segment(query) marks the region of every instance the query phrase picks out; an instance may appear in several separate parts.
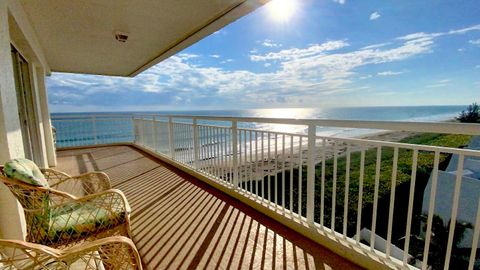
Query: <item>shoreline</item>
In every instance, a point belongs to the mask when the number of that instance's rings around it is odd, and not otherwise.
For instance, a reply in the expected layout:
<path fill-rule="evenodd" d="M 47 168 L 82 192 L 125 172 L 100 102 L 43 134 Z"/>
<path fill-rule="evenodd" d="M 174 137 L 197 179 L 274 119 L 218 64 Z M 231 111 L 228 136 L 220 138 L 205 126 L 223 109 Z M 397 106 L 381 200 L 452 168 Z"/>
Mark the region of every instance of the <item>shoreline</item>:
<path fill-rule="evenodd" d="M 271 157 L 270 160 L 265 159 L 252 162 L 247 161 L 247 163 L 242 162 L 239 166 L 238 170 L 240 174 L 240 182 L 243 179 L 258 181 L 264 177 L 270 175 L 271 176 L 283 171 L 283 166 L 284 162 L 281 156 L 277 154 L 277 157 Z M 407 131 L 380 131 L 362 135 L 347 137 L 340 137 L 330 136 L 340 141 L 344 138 L 352 138 L 376 141 L 398 142 L 408 138 L 422 133 Z M 291 161 L 293 164 L 293 168 L 298 168 L 300 164 L 300 156 L 299 145 L 295 146 L 294 145 L 293 158 L 290 158 L 290 153 L 285 155 L 285 170 L 289 170 L 292 168 Z M 347 151 L 346 148 L 347 144 L 342 141 L 337 149 L 337 157 L 341 157 L 345 155 Z M 331 144 L 326 146 L 327 152 L 325 156 L 325 160 L 328 160 L 334 157 L 333 148 Z M 302 144 L 302 165 L 305 165 L 307 153 L 307 150 L 304 144 Z M 315 152 L 315 164 L 318 165 L 323 159 L 322 154 L 318 151 Z M 361 150 L 358 146 L 350 147 L 351 153 L 359 151 Z M 447 119 L 439 122 L 452 122 L 456 119 Z M 260 172 L 253 168 L 258 168 L 259 166 Z M 243 175 L 247 177 L 242 177 Z"/>
<path fill-rule="evenodd" d="M 285 159 L 280 155 L 274 156 L 269 159 L 265 157 L 263 160 L 250 161 L 241 160 L 238 169 L 240 182 L 251 181 L 260 181 L 267 176 L 274 176 L 284 170 L 288 172 L 292 167 L 298 169 L 300 164 L 305 165 L 307 153 L 306 145 L 302 144 L 302 158 L 300 161 L 300 153 L 298 145 L 294 146 L 293 156 L 290 156 L 290 147 L 288 147 L 289 151 L 285 151 Z M 384 131 L 355 137 L 360 139 L 382 141 L 398 142 L 404 139 L 419 134 L 415 132 L 401 131 Z M 337 157 L 341 157 L 345 155 L 347 151 L 346 148 L 347 144 L 343 142 L 337 145 Z M 326 146 L 327 152 L 325 155 L 325 161 L 334 157 L 333 148 L 331 144 Z M 323 160 L 322 152 L 316 150 L 315 157 L 315 164 L 317 165 Z M 358 146 L 352 146 L 350 149 L 351 153 L 359 151 L 361 150 Z M 225 167 L 220 164 L 217 164 L 211 167 L 222 168 L 228 170 L 229 166 Z"/>
<path fill-rule="evenodd" d="M 277 151 L 277 155 L 274 154 L 275 148 L 271 149 L 270 156 L 268 158 L 268 151 L 263 150 L 264 156 L 263 161 L 258 154 L 258 160 L 250 161 L 248 155 L 245 160 L 243 152 L 239 161 L 238 168 L 240 182 L 249 181 L 249 180 L 258 181 L 262 179 L 266 176 L 273 176 L 280 172 L 290 170 L 292 167 L 298 169 L 300 165 L 305 166 L 308 152 L 306 143 L 302 143 L 301 152 L 298 143 L 293 146 L 293 152 L 290 146 L 285 147 L 285 156 L 282 156 L 281 151 Z M 327 142 L 325 156 L 325 161 L 334 157 L 334 149 L 336 150 L 337 157 L 341 157 L 345 155 L 347 151 L 347 144 L 341 140 L 351 138 L 375 141 L 399 142 L 405 139 L 423 133 L 407 131 L 398 131 L 378 130 L 370 133 L 345 137 L 331 136 L 324 136 L 333 140 Z M 204 167 L 211 171 L 224 172 L 219 174 L 223 176 L 228 175 L 231 170 L 231 159 L 223 160 L 221 158 L 211 163 L 205 160 Z M 315 164 L 318 165 L 323 159 L 323 151 L 315 151 Z M 349 147 L 351 153 L 360 151 L 361 147 L 354 144 Z M 456 121 L 453 118 L 447 120 L 439 121 L 439 123 Z M 331 141 L 336 141 L 336 149 L 333 145 Z M 322 147 L 317 143 L 316 148 Z"/>

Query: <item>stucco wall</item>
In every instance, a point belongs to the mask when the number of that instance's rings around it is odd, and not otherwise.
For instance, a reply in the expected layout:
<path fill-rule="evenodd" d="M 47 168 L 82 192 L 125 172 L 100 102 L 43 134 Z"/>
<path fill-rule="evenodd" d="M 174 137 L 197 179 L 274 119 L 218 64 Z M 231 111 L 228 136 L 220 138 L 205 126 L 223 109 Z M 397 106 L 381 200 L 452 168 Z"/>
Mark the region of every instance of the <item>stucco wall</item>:
<path fill-rule="evenodd" d="M 7 4 L 3 1 L 0 1 L 0 57 L 1 61 L 0 68 L 0 164 L 13 157 L 24 157 L 23 143 L 17 107 L 17 102 L 11 54 Z M 6 238 L 21 239 L 24 235 L 24 222 L 23 211 L 14 197 L 4 184 L 0 184 L 0 238 Z"/>
<path fill-rule="evenodd" d="M 479 201 L 478 191 L 480 190 L 480 180 L 467 177 L 462 177 L 458 206 L 457 217 L 457 221 L 462 222 L 467 222 L 473 225 L 475 222 L 477 208 Z M 439 171 L 438 175 L 434 214 L 440 216 L 443 220 L 445 226 L 447 226 L 451 216 L 453 199 L 456 181 L 456 176 L 455 172 L 449 172 Z M 426 215 L 428 213 L 430 197 L 432 186 L 431 176 L 425 189 L 422 210 Z M 464 237 L 459 245 L 461 247 L 471 247 L 472 245 L 473 230 L 467 229 L 464 234 Z"/>
<path fill-rule="evenodd" d="M 42 167 L 55 165 L 55 157 L 51 135 L 51 130 L 45 86 L 44 75 L 49 70 L 40 46 L 21 4 L 16 0 L 1 0 L 0 5 L 0 165 L 12 158 L 24 157 L 24 149 L 18 109 L 17 97 L 11 52 L 12 43 L 16 48 L 29 63 L 32 98 L 31 103 L 36 116 L 32 125 L 36 140 L 31 142 L 35 152 L 36 162 Z M 0 238 L 21 239 L 25 236 L 25 222 L 23 214 L 23 210 L 6 186 L 0 183 Z"/>
<path fill-rule="evenodd" d="M 8 17 L 7 5 L 4 1 L 0 1 L 0 57 L 1 61 L 0 70 L 0 140 L 0 162 L 3 162 L 11 157 L 24 156 L 24 151 L 17 106 L 17 101 L 15 89 L 15 84 L 13 70 L 13 65 L 11 57 L 11 50 Z"/>

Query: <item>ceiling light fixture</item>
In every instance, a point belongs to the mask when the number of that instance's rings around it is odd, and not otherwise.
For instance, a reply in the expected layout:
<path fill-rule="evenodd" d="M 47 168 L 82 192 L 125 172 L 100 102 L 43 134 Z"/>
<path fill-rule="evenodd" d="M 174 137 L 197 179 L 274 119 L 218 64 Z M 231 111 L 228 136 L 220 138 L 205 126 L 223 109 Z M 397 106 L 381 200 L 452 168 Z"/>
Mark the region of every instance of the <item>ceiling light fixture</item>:
<path fill-rule="evenodd" d="M 115 39 L 120 42 L 125 43 L 127 40 L 129 36 L 129 34 L 125 32 L 116 31 L 115 34 Z"/>

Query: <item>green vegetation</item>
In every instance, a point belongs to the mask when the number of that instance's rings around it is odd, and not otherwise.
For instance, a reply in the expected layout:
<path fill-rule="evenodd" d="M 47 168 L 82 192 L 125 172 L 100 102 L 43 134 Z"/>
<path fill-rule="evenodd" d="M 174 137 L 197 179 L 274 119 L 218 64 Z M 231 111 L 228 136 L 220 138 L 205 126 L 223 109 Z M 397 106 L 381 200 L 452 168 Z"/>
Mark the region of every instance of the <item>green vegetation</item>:
<path fill-rule="evenodd" d="M 430 243 L 428 262 L 432 270 L 437 270 L 444 269 L 445 260 L 445 256 L 447 249 L 449 229 L 451 221 L 450 219 L 447 224 L 442 218 L 434 214 L 432 222 L 432 237 Z M 460 244 L 465 236 L 466 229 L 473 229 L 473 224 L 466 222 L 461 222 L 457 221 L 455 225 L 455 233 L 453 238 L 450 264 L 450 268 L 461 269 L 468 269 L 469 257 L 471 249 L 460 247 Z M 423 251 L 425 243 L 424 237 L 413 236 L 411 250 L 410 254 L 412 254 L 416 260 L 423 261 Z M 427 216 L 422 214 L 421 218 L 423 225 L 423 231 L 426 231 Z"/>
<path fill-rule="evenodd" d="M 335 194 L 335 231 L 343 232 L 345 186 L 347 155 L 340 155 L 337 159 L 337 175 L 335 192 L 333 188 L 333 158 L 326 160 L 325 173 L 324 220 L 324 225 L 330 227 L 331 223 L 333 194 Z M 405 231 L 412 166 L 413 150 L 399 149 L 398 156 L 394 214 L 394 222 L 392 236 L 393 240 L 401 238 L 405 235 Z M 385 238 L 387 232 L 387 226 L 393 165 L 394 149 L 390 147 L 382 147 L 381 152 L 376 233 Z M 363 187 L 361 228 L 366 227 L 371 228 L 374 197 L 377 153 L 376 147 L 365 150 L 365 161 Z M 418 233 L 422 205 L 423 193 L 433 167 L 434 153 L 427 151 L 418 151 L 416 179 L 414 199 L 414 224 L 412 233 Z M 359 186 L 361 152 L 351 152 L 350 159 L 350 177 L 348 189 L 348 207 L 347 230 L 348 236 L 353 236 L 356 232 Z M 466 146 L 470 140 L 471 136 L 461 135 L 429 134 L 420 134 L 412 136 L 401 141 L 403 143 L 460 148 Z M 275 183 L 275 176 L 266 177 L 263 188 L 258 193 L 264 192 L 263 197 L 268 198 L 268 182 L 270 181 L 271 200 L 281 202 L 281 195 L 285 194 L 285 207 L 290 210 L 290 173 L 285 173 L 285 193 L 281 189 L 281 182 L 282 176 L 280 172 Z M 293 211 L 298 213 L 298 206 L 301 202 L 301 213 L 306 216 L 307 168 L 303 165 L 302 172 L 302 195 L 299 203 L 299 170 L 295 168 L 293 173 L 292 190 Z M 321 166 L 319 163 L 316 168 L 315 195 L 315 221 L 320 223 L 321 185 Z M 445 169 L 450 158 L 448 154 L 440 154 L 440 170 Z M 277 196 L 273 196 L 275 184 L 277 185 Z M 254 185 L 251 190 L 256 193 Z"/>
<path fill-rule="evenodd" d="M 392 244 L 403 247 L 406 230 L 406 223 L 408 212 L 409 195 L 412 176 L 413 150 L 399 148 L 397 167 L 392 234 Z M 299 213 L 299 204 L 303 216 L 306 216 L 307 168 L 303 165 L 301 173 L 302 187 L 300 192 L 299 178 L 300 174 L 299 169 L 294 169 L 292 180 L 289 173 L 285 173 L 285 191 L 281 191 L 282 183 L 282 173 L 275 176 L 266 177 L 259 194 L 267 199 L 270 192 L 272 201 L 281 202 L 283 194 L 285 194 L 285 207 Z M 333 188 L 333 176 L 334 158 L 327 159 L 325 167 L 324 226 L 330 227 L 331 225 L 333 195 L 335 195 L 335 231 L 342 233 L 344 224 L 344 207 L 347 158 L 346 154 L 340 154 L 337 158 L 336 189 Z M 382 147 L 378 183 L 378 200 L 376 226 L 376 233 L 385 239 L 387 235 L 394 153 L 394 147 Z M 414 190 L 412 230 L 412 239 L 418 239 L 422 229 L 422 204 L 424 191 L 434 165 L 434 152 L 421 150 L 418 153 L 415 186 Z M 374 194 L 377 165 L 377 147 L 369 147 L 365 152 L 361 222 L 360 228 L 371 228 L 373 212 Z M 348 187 L 347 222 L 346 227 L 348 236 L 352 237 L 356 233 L 358 201 L 360 188 L 359 184 L 361 157 L 361 153 L 357 146 L 356 150 L 352 150 L 350 157 L 349 183 Z M 421 134 L 411 136 L 401 141 L 401 143 L 448 147 L 455 148 L 464 148 L 469 142 L 472 136 L 462 135 L 436 134 Z M 317 163 L 316 169 L 315 192 L 315 207 L 314 218 L 316 222 L 320 222 L 322 165 Z M 439 169 L 444 171 L 452 156 L 441 152 L 439 162 Z M 423 250 L 413 248 L 415 240 L 412 240 L 412 252 L 423 252 Z M 248 189 L 256 193 L 255 186 L 247 184 Z M 346 145 L 338 145 L 337 149 L 345 151 Z M 292 204 L 290 205 L 290 194 L 292 194 Z M 273 193 L 277 185 L 277 195 Z M 417 248 L 424 248 L 420 244 Z M 333 157 L 332 153 L 326 154 Z M 434 229 L 440 232 L 440 228 Z"/>
<path fill-rule="evenodd" d="M 382 147 L 379 180 L 379 199 L 377 223 L 377 231 L 381 236 L 386 230 L 386 225 L 388 218 L 388 208 L 390 196 L 394 154 L 394 149 L 390 147 Z M 413 150 L 399 149 L 396 180 L 395 219 L 406 221 L 406 213 L 412 169 Z M 371 214 L 374 199 L 377 153 L 377 148 L 365 150 L 365 160 L 362 203 L 363 215 L 368 218 L 362 220 L 362 226 L 370 227 L 371 221 Z M 360 152 L 351 153 L 350 177 L 348 191 L 348 234 L 354 234 L 356 230 L 359 187 L 360 167 L 361 156 Z M 457 135 L 425 134 L 410 137 L 401 141 L 403 143 L 451 147 L 458 148 L 468 144 L 471 136 Z M 417 161 L 416 184 L 416 190 L 421 190 L 416 198 L 414 208 L 420 211 L 423 195 L 423 190 L 428 180 L 433 167 L 434 152 L 419 151 Z M 347 156 L 341 156 L 337 160 L 336 211 L 336 230 L 340 232 L 343 225 L 343 215 Z M 326 161 L 325 180 L 325 223 L 330 225 L 333 188 L 333 167 L 334 159 Z M 446 154 L 440 154 L 440 170 L 447 166 L 450 156 Z M 321 191 L 321 165 L 316 171 L 316 191 Z M 393 231 L 398 233 L 399 238 L 404 235 L 403 226 L 397 224 L 398 229 Z M 316 203 L 320 208 L 320 193 L 316 192 Z M 317 222 L 321 218 L 318 213 Z"/>
<path fill-rule="evenodd" d="M 480 123 L 480 106 L 475 102 L 468 106 L 466 111 L 462 111 L 458 117 L 456 119 L 461 122 L 468 123 Z"/>

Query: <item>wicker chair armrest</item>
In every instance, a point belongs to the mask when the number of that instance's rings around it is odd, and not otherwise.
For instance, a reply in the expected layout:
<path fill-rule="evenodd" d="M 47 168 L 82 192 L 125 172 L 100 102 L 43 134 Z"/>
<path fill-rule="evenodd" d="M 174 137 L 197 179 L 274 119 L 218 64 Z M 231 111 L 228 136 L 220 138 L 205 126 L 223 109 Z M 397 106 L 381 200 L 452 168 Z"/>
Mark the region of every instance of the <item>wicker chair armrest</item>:
<path fill-rule="evenodd" d="M 68 192 L 76 195 L 77 196 L 83 196 L 91 194 L 97 193 L 111 189 L 111 184 L 108 175 L 103 172 L 90 172 L 75 176 L 71 176 L 67 178 L 64 178 L 50 185 L 50 187 Z"/>
<path fill-rule="evenodd" d="M 101 258 L 103 263 L 109 266 L 107 269 L 142 269 L 142 264 L 140 256 L 132 240 L 123 236 L 112 236 L 86 243 L 81 246 L 75 246 L 64 251 L 67 254 L 73 254 L 81 252 L 85 253 L 93 251 L 101 250 L 102 254 Z"/>
<path fill-rule="evenodd" d="M 53 204 L 60 204 L 68 202 L 77 199 L 77 197 L 65 192 L 45 187 L 34 186 L 18 181 L 0 175 L 0 181 L 7 186 L 20 202 L 25 211 L 30 211 L 38 209 L 41 211 L 45 206 L 45 205 L 43 200 L 48 196 L 49 200 L 51 200 Z"/>
<path fill-rule="evenodd" d="M 13 266 L 14 268 L 43 269 L 53 269 L 57 267 L 64 269 L 70 269 L 70 266 L 75 266 L 75 269 L 93 269 L 94 266 L 101 265 L 108 269 L 142 269 L 141 259 L 135 246 L 131 240 L 125 237 L 119 236 L 113 236 L 81 244 L 63 250 L 51 248 L 46 246 L 17 240 L 0 240 L 0 266 L 5 267 Z"/>
<path fill-rule="evenodd" d="M 106 173 L 98 171 L 94 171 L 96 172 L 90 172 L 75 176 L 71 177 L 80 181 L 86 181 L 86 180 L 99 182 L 98 183 L 98 185 L 102 186 L 105 190 L 111 189 L 112 188 L 109 176 Z"/>
<path fill-rule="evenodd" d="M 42 168 L 40 169 L 42 173 L 46 178 L 50 186 L 53 187 L 59 183 L 59 182 L 64 181 L 70 178 L 71 178 L 71 176 L 65 173 L 54 169 L 48 168 Z"/>
<path fill-rule="evenodd" d="M 70 207 L 75 208 L 79 205 L 88 205 L 93 207 L 91 208 L 100 208 L 108 211 L 109 212 L 114 212 L 118 213 L 123 212 L 127 214 L 127 215 L 131 213 L 131 209 L 127 200 L 124 194 L 120 190 L 116 189 L 112 189 L 89 195 L 51 206 L 51 210 L 54 211 L 57 209 L 65 209 L 66 207 Z"/>

